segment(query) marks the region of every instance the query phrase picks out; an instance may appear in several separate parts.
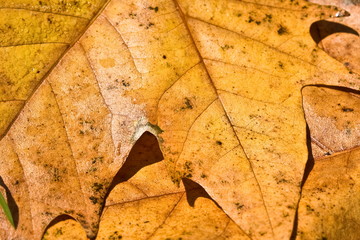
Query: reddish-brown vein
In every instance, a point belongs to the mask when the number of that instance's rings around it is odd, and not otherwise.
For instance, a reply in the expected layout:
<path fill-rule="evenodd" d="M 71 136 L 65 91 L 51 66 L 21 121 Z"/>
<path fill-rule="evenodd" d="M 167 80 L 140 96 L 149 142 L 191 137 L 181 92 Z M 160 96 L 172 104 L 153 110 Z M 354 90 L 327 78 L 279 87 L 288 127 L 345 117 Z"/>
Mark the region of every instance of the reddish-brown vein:
<path fill-rule="evenodd" d="M 166 89 L 164 91 L 160 96 L 157 101 L 156 111 L 155 109 L 155 111 L 158 116 L 159 104 L 163 97 L 167 92 L 170 89 L 183 77 L 191 70 L 195 67 L 200 63 L 200 61 L 198 62 L 191 67 L 182 74 Z"/>
<path fill-rule="evenodd" d="M 311 136 L 311 141 L 315 144 L 320 148 L 323 150 L 324 150 L 330 153 L 331 155 L 334 151 L 332 150 L 328 147 L 322 143 L 317 139 L 313 136 Z"/>
<path fill-rule="evenodd" d="M 224 228 L 222 232 L 213 238 L 212 239 L 212 240 L 216 240 L 220 238 L 219 237 L 223 235 L 226 231 L 231 222 L 234 223 L 234 222 L 229 216 L 229 220 Z M 251 240 L 253 239 L 242 229 L 235 223 L 236 227 L 240 229 L 244 235 L 245 235 Z"/>
<path fill-rule="evenodd" d="M 52 93 L 57 107 L 59 112 L 62 123 L 64 127 L 64 133 L 65 131 L 67 141 L 66 142 L 70 151 L 71 155 L 71 157 L 75 165 L 75 169 L 76 169 L 78 183 L 80 186 L 83 198 L 85 197 L 85 193 L 83 187 L 83 185 L 81 184 L 79 172 L 78 166 L 76 162 L 75 158 L 70 142 L 67 128 L 66 127 L 65 121 L 63 117 L 63 115 L 61 111 L 60 106 L 57 100 L 56 95 L 50 82 L 47 81 L 51 90 Z M 89 205 L 86 205 L 86 209 L 87 207 Z M 85 203 L 85 198 L 84 201 Z"/>
<path fill-rule="evenodd" d="M 320 67 L 315 64 L 314 64 L 299 57 L 280 50 L 278 49 L 277 48 L 253 38 L 242 33 L 237 32 L 218 25 L 213 23 L 206 22 L 205 20 L 201 19 L 191 16 L 186 15 L 186 17 L 193 19 L 197 21 L 202 22 L 209 25 L 222 29 L 222 30 L 230 32 L 237 35 L 242 38 L 250 40 L 261 44 L 270 49 L 274 51 L 285 55 L 298 60 L 312 66 L 314 66 L 320 69 L 322 69 Z M 330 71 L 326 69 L 326 71 Z"/>
<path fill-rule="evenodd" d="M 234 95 L 238 96 L 242 98 L 249 99 L 249 100 L 263 103 L 268 104 L 274 105 L 278 105 L 280 103 L 284 101 L 278 102 L 270 102 L 258 99 L 257 99 L 250 97 L 244 96 L 238 93 L 233 92 L 226 90 L 222 89 L 218 88 L 220 89 L 216 89 L 220 92 L 223 92 Z"/>
<path fill-rule="evenodd" d="M 0 140 L 8 133 L 11 128 L 11 127 L 17 120 L 20 114 L 24 108 L 30 100 L 36 91 L 41 85 L 43 82 L 49 75 L 52 71 L 54 69 L 64 56 L 72 47 L 82 36 L 97 18 L 101 13 L 110 1 L 111 0 L 108 0 L 99 10 L 94 16 L 88 23 L 86 27 L 84 27 L 83 32 L 76 37 L 74 40 L 61 55 L 53 64 L 42 78 L 37 84 L 34 88 L 32 92 L 25 101 L 25 103 L 19 111 L 12 121 L 7 127 L 3 134 L 1 135 L 0 136 Z"/>
<path fill-rule="evenodd" d="M 233 63 L 223 61 L 219 59 L 213 59 L 207 58 L 203 58 L 203 60 L 205 60 L 215 62 L 221 63 L 227 65 L 233 66 L 246 69 L 250 69 L 258 72 L 263 73 L 270 76 L 278 78 L 286 78 L 281 76 L 280 76 L 269 73 L 254 67 L 250 67 L 245 65 L 241 65 Z"/>
<path fill-rule="evenodd" d="M 180 193 L 184 194 L 186 192 L 184 191 L 180 191 L 178 192 L 174 192 L 168 193 L 152 196 L 147 196 L 142 198 L 138 198 L 133 200 L 126 201 L 113 203 L 114 204 L 107 204 L 105 207 L 107 208 L 111 206 L 121 205 L 124 204 L 136 202 L 143 200 L 149 199 L 158 198 L 166 196 L 180 194 Z"/>
<path fill-rule="evenodd" d="M 135 69 L 139 74 L 142 79 L 142 75 L 138 69 L 135 63 L 134 58 L 132 55 L 132 54 L 128 45 L 125 41 L 121 33 L 120 32 L 105 14 L 105 13 L 102 15 L 106 21 L 110 24 L 118 34 L 120 38 L 128 50 L 129 53 L 131 57 L 131 60 L 135 68 Z"/>
<path fill-rule="evenodd" d="M 184 140 L 182 144 L 182 147 L 180 151 L 179 156 L 174 162 L 174 170 L 176 169 L 176 165 L 182 154 L 184 150 L 185 142 L 186 144 L 189 134 L 189 133 L 192 129 L 195 123 L 202 115 L 215 101 L 219 99 L 217 96 L 202 112 L 203 113 L 201 113 L 194 119 L 187 132 L 186 133 L 185 139 Z"/>
<path fill-rule="evenodd" d="M 96 83 L 98 88 L 98 91 L 104 103 L 110 112 L 111 116 L 112 114 L 110 108 L 105 99 L 102 93 L 101 89 L 102 89 L 98 80 L 98 78 L 95 69 L 90 60 L 89 56 L 88 56 L 86 51 L 80 41 L 79 44 L 79 45 L 88 64 L 89 68 L 90 68 Z"/>
<path fill-rule="evenodd" d="M 271 229 L 273 237 L 274 235 L 273 229 L 272 225 L 267 208 L 259 182 L 255 173 L 254 170 L 252 163 L 246 153 L 243 146 L 242 146 L 241 142 L 234 129 L 232 127 L 234 135 L 237 139 L 239 144 L 243 150 L 244 154 L 247 158 L 249 162 L 250 166 L 250 168 L 255 178 L 258 187 L 260 191 L 260 193 L 266 213 Z M 201 57 L 200 51 L 196 45 L 196 42 L 192 35 L 186 19 L 187 16 L 182 12 L 178 2 L 176 1 L 178 0 L 173 0 L 175 5 L 177 8 L 188 32 L 189 36 L 194 44 L 194 47 L 203 64 L 206 66 L 203 59 Z M 219 94 L 208 70 L 205 66 L 204 68 L 209 79 L 217 95 L 218 96 L 220 95 Z M 224 111 L 226 117 L 231 126 L 233 126 L 229 116 L 222 101 L 221 102 L 221 98 L 219 98 L 222 107 Z"/>
<path fill-rule="evenodd" d="M 104 103 L 104 104 L 107 108 L 109 112 L 111 118 L 110 120 L 112 125 L 113 119 L 113 114 L 110 107 L 109 106 L 106 102 L 106 101 L 101 91 L 101 87 L 97 78 L 97 76 L 93 66 L 92 65 L 88 55 L 87 54 L 82 44 L 79 41 L 79 45 L 83 52 L 83 54 L 93 74 L 95 81 L 97 84 L 99 91 L 98 91 Z M 112 141 L 114 149 L 116 149 L 115 143 L 112 132 L 110 129 Z"/>
<path fill-rule="evenodd" d="M 135 184 L 130 182 L 131 181 L 127 181 L 127 182 L 138 190 L 142 193 L 147 197 L 149 196 L 140 188 Z"/>
<path fill-rule="evenodd" d="M 293 9 L 281 7 L 271 5 L 263 4 L 255 2 L 246 1 L 240 0 L 235 1 L 233 2 L 241 2 L 246 4 L 250 4 L 258 6 L 262 6 L 264 7 L 277 9 L 291 11 L 298 12 L 302 12 L 303 10 L 304 9 L 299 10 L 297 9 Z"/>
<path fill-rule="evenodd" d="M 51 14 L 63 16 L 70 17 L 78 18 L 88 20 L 90 19 L 80 16 L 78 16 L 69 14 L 53 12 L 47 11 L 43 11 L 34 9 L 30 9 L 18 7 L 2 7 L 0 10 L 4 9 L 5 10 L 16 10 L 25 11 L 36 12 L 46 14 Z"/>
<path fill-rule="evenodd" d="M 0 102 L 5 102 L 3 103 L 8 102 L 23 102 L 26 100 L 16 99 L 9 99 L 7 100 L 0 100 Z"/>
<path fill-rule="evenodd" d="M 155 228 L 153 232 L 150 236 L 145 239 L 148 240 L 153 236 L 154 236 L 156 232 L 157 232 L 159 228 L 160 230 L 160 227 L 164 225 L 166 221 L 171 215 L 179 204 L 182 198 L 184 197 L 185 193 L 185 191 L 180 197 L 179 199 L 174 206 L 168 213 L 163 221 L 159 226 Z"/>
<path fill-rule="evenodd" d="M 30 201 L 27 205 L 29 206 L 30 213 L 31 217 L 32 227 L 32 232 L 34 232 L 34 225 L 35 227 L 34 220 L 32 209 L 32 206 L 31 201 L 32 201 L 35 199 L 31 199 L 30 191 L 28 187 L 28 183 L 24 169 L 21 162 L 15 146 L 15 141 L 11 138 L 13 137 L 9 136 L 9 140 L 11 147 L 13 150 L 16 156 L 17 160 L 18 163 L 21 168 L 23 175 L 23 176 L 25 183 L 26 187 L 25 185 L 24 187 L 26 190 L 28 197 L 28 198 Z"/>
<path fill-rule="evenodd" d="M 70 43 L 60 42 L 47 42 L 39 43 L 41 42 L 36 42 L 34 43 L 26 43 L 20 44 L 8 45 L 4 45 L 0 46 L 0 48 L 16 47 L 22 46 L 37 45 L 52 44 L 70 45 Z"/>

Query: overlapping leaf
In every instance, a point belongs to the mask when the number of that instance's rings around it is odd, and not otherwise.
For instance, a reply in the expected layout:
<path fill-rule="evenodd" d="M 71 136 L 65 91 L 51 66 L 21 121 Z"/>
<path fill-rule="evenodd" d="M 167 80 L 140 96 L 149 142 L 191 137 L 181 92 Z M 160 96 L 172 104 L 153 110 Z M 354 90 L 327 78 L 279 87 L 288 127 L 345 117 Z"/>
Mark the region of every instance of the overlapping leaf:
<path fill-rule="evenodd" d="M 314 158 L 315 158 L 351 149 L 359 146 L 360 142 L 360 124 L 359 120 L 360 114 L 359 108 L 360 104 L 359 94 L 352 92 L 345 92 L 333 89 L 318 87 L 307 87 L 302 90 L 304 101 L 304 107 L 306 115 L 306 119 L 309 126 L 311 135 L 312 151 Z"/>
<path fill-rule="evenodd" d="M 359 202 L 360 193 L 359 188 L 359 179 L 360 175 L 359 166 L 360 153 L 359 148 L 355 150 L 339 154 L 316 161 L 314 168 L 304 186 L 299 207 L 299 212 L 298 239 L 357 239 L 360 233 L 359 228 L 360 215 Z"/>
<path fill-rule="evenodd" d="M 157 136 L 173 181 L 179 183 L 182 178 L 190 178 L 201 185 L 235 223 L 250 237 L 256 239 L 286 239 L 290 236 L 299 197 L 300 187 L 307 156 L 305 121 L 303 116 L 301 88 L 308 84 L 331 84 L 359 89 L 359 76 L 349 74 L 345 67 L 321 51 L 308 33 L 310 25 L 318 19 L 334 16 L 339 10 L 302 1 L 182 1 L 117 1 L 113 0 L 41 83 L 0 142 L 0 151 L 3 156 L 1 174 L 23 209 L 20 221 L 24 230 L 14 233 L 38 239 L 48 223 L 57 215 L 68 214 L 80 222 L 90 238 L 95 236 L 106 191 L 115 174 L 125 160 L 136 140 L 147 130 Z"/>

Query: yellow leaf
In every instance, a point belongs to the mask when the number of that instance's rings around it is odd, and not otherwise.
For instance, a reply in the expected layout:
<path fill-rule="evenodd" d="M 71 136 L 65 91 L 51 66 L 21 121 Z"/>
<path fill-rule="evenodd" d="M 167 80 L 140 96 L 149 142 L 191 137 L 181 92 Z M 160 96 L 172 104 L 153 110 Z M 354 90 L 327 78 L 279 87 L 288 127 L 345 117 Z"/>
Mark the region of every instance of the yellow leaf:
<path fill-rule="evenodd" d="M 112 0 L 51 71 L 32 87 L 21 91 L 22 101 L 31 95 L 15 121 L 4 119 L 6 134 L 0 142 L 1 167 L 0 173 L 19 200 L 19 207 L 26 206 L 28 210 L 22 218 L 28 229 L 26 233 L 38 238 L 50 221 L 58 215 L 67 214 L 81 223 L 90 239 L 95 237 L 106 193 L 115 174 L 124 163 L 132 147 L 146 130 L 157 137 L 173 182 L 179 184 L 182 178 L 189 178 L 201 185 L 209 195 L 247 236 L 256 239 L 288 239 L 292 232 L 303 174 L 308 155 L 306 141 L 306 126 L 302 104 L 301 90 L 305 85 L 318 84 L 333 85 L 359 89 L 359 75 L 349 73 L 345 67 L 318 48 L 308 32 L 313 21 L 337 15 L 339 9 L 312 4 L 305 1 L 206 1 L 200 0 L 118 1 Z M 45 42 L 49 39 L 41 34 L 39 39 L 31 37 L 29 41 Z M 13 168 L 23 184 L 14 185 Z M 4 74 L 10 78 L 17 70 L 16 66 Z M 150 201 L 139 202 L 147 207 L 154 206 Z M 160 199 L 168 205 L 176 200 Z M 47 58 L 50 54 L 41 54 L 37 59 Z M 49 38 L 58 39 L 57 34 L 50 34 Z M 65 32 L 58 37 L 70 38 Z M 131 206 L 127 211 L 136 211 Z"/>
<path fill-rule="evenodd" d="M 105 2 L 105 0 L 95 0 L 91 2 L 82 0 L 76 1 L 61 1 L 57 2 L 46 0 L 39 1 L 35 0 L 15 0 L 13 1 L 3 1 L 0 5 L 0 80 L 0 136 L 3 136 L 7 129 L 27 100 L 49 71 L 69 47 L 75 42 L 98 11 Z"/>

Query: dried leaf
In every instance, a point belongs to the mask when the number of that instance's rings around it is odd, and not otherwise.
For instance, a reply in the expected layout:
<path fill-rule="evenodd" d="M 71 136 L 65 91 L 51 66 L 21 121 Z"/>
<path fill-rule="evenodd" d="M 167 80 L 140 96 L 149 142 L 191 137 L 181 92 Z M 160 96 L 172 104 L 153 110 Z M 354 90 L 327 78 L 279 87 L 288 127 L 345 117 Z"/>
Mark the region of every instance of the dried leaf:
<path fill-rule="evenodd" d="M 319 4 L 323 4 L 336 5 L 346 10 L 352 14 L 348 17 L 344 18 L 340 18 L 331 20 L 331 22 L 342 24 L 342 26 L 338 25 L 336 31 L 340 32 L 339 33 L 328 36 L 327 29 L 324 29 L 318 26 L 319 30 L 319 34 L 324 39 L 320 42 L 320 46 L 328 53 L 335 58 L 341 62 L 353 72 L 360 73 L 360 58 L 359 54 L 357 54 L 360 50 L 360 40 L 359 36 L 360 30 L 360 24 L 359 20 L 360 16 L 360 2 L 357 0 L 341 0 L 337 1 L 333 0 L 311 0 L 311 1 Z M 349 26 L 358 32 L 346 30 L 345 26 Z"/>
<path fill-rule="evenodd" d="M 96 239 L 222 239 L 249 239 L 239 227 L 214 203 L 206 192 L 197 184 L 188 180 L 184 180 L 185 187 L 177 188 L 172 182 L 161 155 L 160 149 L 158 148 L 156 138 L 146 131 L 133 147 L 125 164 L 115 178 L 114 187 L 108 196 L 105 208 L 101 219 L 99 232 Z M 49 228 L 45 236 L 45 240 L 58 239 L 61 235 L 62 239 L 74 239 L 69 236 L 76 232 L 83 231 L 80 225 L 74 226 L 73 220 L 69 219 L 58 223 Z M 85 239 L 83 236 L 77 239 Z"/>
<path fill-rule="evenodd" d="M 79 38 L 80 34 L 84 31 L 91 20 L 104 4 L 106 0 L 94 0 L 91 2 L 82 0 L 70 2 L 62 1 L 57 2 L 46 0 L 39 1 L 29 0 L 18 0 L 14 1 L 4 1 L 0 3 L 0 80 L 0 135 L 2 138 L 28 99 L 39 85 L 47 74 L 70 46 Z"/>
<path fill-rule="evenodd" d="M 351 149 L 359 146 L 360 142 L 360 95 L 353 92 L 346 92 L 334 89 L 319 87 L 305 87 L 302 92 L 303 94 L 304 101 L 303 101 L 306 119 L 310 129 L 312 150 L 314 158 L 315 158 Z"/>
<path fill-rule="evenodd" d="M 352 151 L 334 155 L 315 161 L 315 165 L 306 182 L 303 188 L 298 212 L 299 216 L 298 231 L 297 239 L 358 239 L 359 234 L 360 210 L 359 206 L 360 196 L 360 190 L 359 186 L 360 180 L 360 171 L 359 167 L 360 153 L 360 149 L 358 148 Z"/>
<path fill-rule="evenodd" d="M 95 237 L 106 192 L 117 171 L 124 163 L 135 143 L 146 130 L 153 133 L 159 140 L 166 167 L 175 183 L 180 183 L 182 178 L 189 178 L 201 185 L 210 196 L 246 235 L 255 239 L 285 239 L 290 237 L 300 193 L 300 187 L 307 158 L 306 127 L 302 105 L 301 89 L 308 84 L 333 85 L 359 89 L 359 75 L 349 73 L 345 67 L 318 48 L 308 32 L 313 21 L 337 15 L 339 9 L 312 4 L 304 1 L 258 1 L 254 2 L 185 0 L 177 1 L 164 0 L 160 1 L 111 1 L 81 37 L 43 80 L 27 102 L 15 121 L 2 120 L 11 124 L 0 142 L 0 154 L 3 158 L 0 172 L 22 211 L 16 236 L 39 239 L 45 228 L 56 216 L 66 214 L 80 222 L 90 239 Z"/>

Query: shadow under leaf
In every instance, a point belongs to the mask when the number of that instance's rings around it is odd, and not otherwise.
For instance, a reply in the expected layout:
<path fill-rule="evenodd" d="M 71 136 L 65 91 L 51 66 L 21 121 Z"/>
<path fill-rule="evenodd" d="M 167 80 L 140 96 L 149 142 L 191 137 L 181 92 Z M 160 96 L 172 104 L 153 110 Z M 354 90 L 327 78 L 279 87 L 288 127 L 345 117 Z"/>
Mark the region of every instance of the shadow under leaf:
<path fill-rule="evenodd" d="M 11 212 L 14 223 L 15 229 L 18 225 L 19 221 L 19 209 L 10 191 L 6 185 L 5 184 L 2 178 L 0 176 L 0 186 L 4 188 L 6 192 L 6 195 L 8 206 Z"/>
<path fill-rule="evenodd" d="M 321 21 L 314 22 L 310 27 L 310 34 L 313 39 L 316 43 L 317 44 L 321 41 L 327 37 L 332 34 L 339 33 L 348 33 L 353 34 L 357 36 L 359 36 L 358 32 L 352 28 L 345 25 L 339 23 L 326 21 L 324 20 L 319 20 Z"/>
<path fill-rule="evenodd" d="M 182 180 L 186 191 L 186 195 L 188 204 L 192 207 L 194 207 L 196 199 L 200 197 L 206 198 L 214 202 L 218 208 L 222 209 L 218 204 L 217 202 L 213 200 L 210 196 L 201 185 L 187 178 L 183 178 Z"/>
<path fill-rule="evenodd" d="M 152 134 L 148 132 L 144 132 L 143 134 L 137 141 L 130 152 L 128 157 L 126 161 L 115 176 L 108 190 L 106 197 L 117 184 L 124 182 L 128 180 L 132 177 L 140 170 L 145 167 L 161 161 L 164 159 L 163 155 L 160 149 L 157 138 Z"/>

